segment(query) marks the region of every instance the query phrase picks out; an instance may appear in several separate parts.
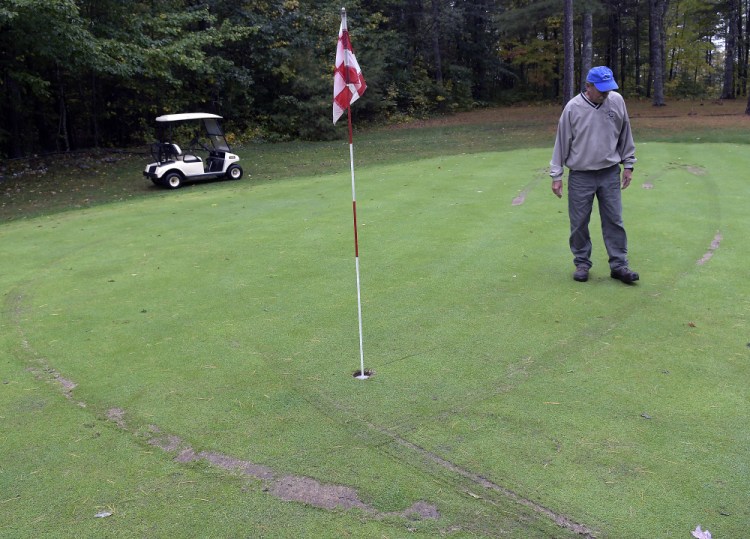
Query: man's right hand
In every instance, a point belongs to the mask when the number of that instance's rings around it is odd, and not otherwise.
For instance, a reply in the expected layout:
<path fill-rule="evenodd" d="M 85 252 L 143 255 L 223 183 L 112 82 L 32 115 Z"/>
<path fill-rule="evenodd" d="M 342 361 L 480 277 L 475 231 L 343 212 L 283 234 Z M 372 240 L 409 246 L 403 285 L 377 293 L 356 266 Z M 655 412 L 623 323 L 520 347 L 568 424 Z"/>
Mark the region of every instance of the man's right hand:
<path fill-rule="evenodd" d="M 555 195 L 559 198 L 563 197 L 562 196 L 563 188 L 563 182 L 561 179 L 557 179 L 552 181 L 552 190 Z"/>

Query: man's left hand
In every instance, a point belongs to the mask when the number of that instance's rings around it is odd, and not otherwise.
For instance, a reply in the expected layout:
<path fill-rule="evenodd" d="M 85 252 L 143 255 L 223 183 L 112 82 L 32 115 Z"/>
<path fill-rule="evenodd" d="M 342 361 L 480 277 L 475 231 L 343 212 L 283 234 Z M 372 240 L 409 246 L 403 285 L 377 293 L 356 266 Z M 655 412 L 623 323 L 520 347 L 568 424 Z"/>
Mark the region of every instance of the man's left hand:
<path fill-rule="evenodd" d="M 632 179 L 633 169 L 624 169 L 622 175 L 622 189 L 626 189 L 630 184 Z"/>

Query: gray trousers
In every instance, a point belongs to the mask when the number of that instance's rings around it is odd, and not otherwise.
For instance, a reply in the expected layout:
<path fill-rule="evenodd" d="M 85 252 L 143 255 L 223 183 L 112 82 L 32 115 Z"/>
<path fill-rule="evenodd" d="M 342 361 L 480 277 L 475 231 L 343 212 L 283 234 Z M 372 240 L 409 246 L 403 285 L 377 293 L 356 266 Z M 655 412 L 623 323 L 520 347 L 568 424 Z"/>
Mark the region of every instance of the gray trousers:
<path fill-rule="evenodd" d="M 589 225 L 595 196 L 598 203 L 603 239 L 609 258 L 609 265 L 612 270 L 627 266 L 627 238 L 622 219 L 622 206 L 620 176 L 620 165 L 615 165 L 608 168 L 596 171 L 570 171 L 568 177 L 568 205 L 570 224 L 570 247 L 576 267 L 581 266 L 591 267 L 592 244 L 589 232 Z"/>

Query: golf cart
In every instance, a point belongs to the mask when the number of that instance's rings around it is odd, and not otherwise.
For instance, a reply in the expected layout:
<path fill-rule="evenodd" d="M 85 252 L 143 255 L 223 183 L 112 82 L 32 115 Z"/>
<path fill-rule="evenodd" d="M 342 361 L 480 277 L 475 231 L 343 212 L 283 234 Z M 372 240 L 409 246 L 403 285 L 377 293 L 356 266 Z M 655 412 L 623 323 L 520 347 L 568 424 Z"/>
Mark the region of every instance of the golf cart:
<path fill-rule="evenodd" d="M 147 165 L 143 174 L 155 184 L 174 189 L 178 188 L 186 182 L 224 178 L 237 180 L 243 176 L 243 169 L 238 165 L 239 157 L 232 153 L 218 121 L 222 116 L 206 113 L 180 113 L 156 117 L 158 141 L 151 146 L 151 153 L 155 161 Z M 200 129 L 193 128 L 192 138 L 190 143 L 181 147 L 175 141 L 175 137 L 185 136 L 185 140 L 190 137 L 189 125 L 184 122 L 194 122 Z"/>

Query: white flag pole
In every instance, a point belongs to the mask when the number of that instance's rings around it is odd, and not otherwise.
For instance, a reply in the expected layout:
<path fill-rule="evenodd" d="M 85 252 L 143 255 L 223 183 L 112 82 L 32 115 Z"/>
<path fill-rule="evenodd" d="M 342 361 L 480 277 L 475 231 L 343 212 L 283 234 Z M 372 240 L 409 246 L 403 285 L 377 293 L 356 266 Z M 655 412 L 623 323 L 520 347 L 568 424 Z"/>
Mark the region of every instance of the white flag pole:
<path fill-rule="evenodd" d="M 366 379 L 370 377 L 365 371 L 364 365 L 363 334 L 361 300 L 360 271 L 358 247 L 357 213 L 356 210 L 356 195 L 354 165 L 354 159 L 352 129 L 351 116 L 351 106 L 347 111 L 348 118 L 349 138 L 350 160 L 352 187 L 352 202 L 354 230 L 355 256 L 356 281 L 357 291 L 358 322 L 359 334 L 360 362 L 360 372 L 356 379 Z"/>
<path fill-rule="evenodd" d="M 352 186 L 352 200 L 355 250 L 355 262 L 357 297 L 358 320 L 359 338 L 360 362 L 360 370 L 356 378 L 362 380 L 369 378 L 369 375 L 365 372 L 364 363 L 363 332 L 361 300 L 360 272 L 357 223 L 356 198 L 355 176 L 354 167 L 353 134 L 351 114 L 351 102 L 347 110 L 350 157 L 350 163 Z M 344 28 L 347 28 L 346 21 L 346 11 L 342 6 L 341 13 Z M 348 55 L 345 55 L 345 62 L 347 77 L 349 72 L 348 67 Z M 351 81 L 347 80 L 347 84 Z"/>

